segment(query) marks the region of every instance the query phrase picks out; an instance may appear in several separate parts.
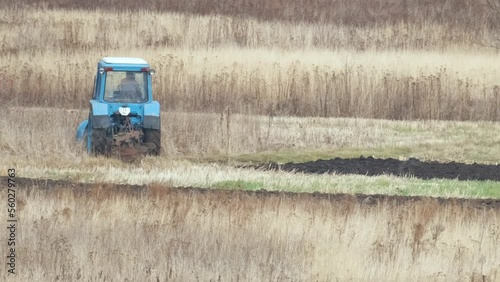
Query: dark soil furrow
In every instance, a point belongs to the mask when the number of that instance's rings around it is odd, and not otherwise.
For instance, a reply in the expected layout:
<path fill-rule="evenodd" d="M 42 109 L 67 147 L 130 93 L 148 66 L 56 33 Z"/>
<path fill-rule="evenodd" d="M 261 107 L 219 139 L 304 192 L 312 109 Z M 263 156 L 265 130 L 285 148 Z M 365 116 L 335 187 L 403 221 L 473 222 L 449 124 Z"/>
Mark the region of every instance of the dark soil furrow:
<path fill-rule="evenodd" d="M 434 162 L 424 162 L 414 158 L 404 161 L 390 158 L 386 159 L 378 159 L 371 157 L 362 157 L 358 158 L 343 159 L 338 158 L 327 160 L 320 160 L 302 163 L 293 163 L 291 162 L 280 165 L 276 163 L 269 163 L 252 166 L 254 168 L 318 174 L 330 173 L 347 174 L 358 174 L 370 176 L 384 175 L 411 176 L 423 179 L 441 178 L 446 179 L 471 180 L 487 180 L 500 181 L 500 165 L 470 164 L 452 162 L 446 163 Z"/>

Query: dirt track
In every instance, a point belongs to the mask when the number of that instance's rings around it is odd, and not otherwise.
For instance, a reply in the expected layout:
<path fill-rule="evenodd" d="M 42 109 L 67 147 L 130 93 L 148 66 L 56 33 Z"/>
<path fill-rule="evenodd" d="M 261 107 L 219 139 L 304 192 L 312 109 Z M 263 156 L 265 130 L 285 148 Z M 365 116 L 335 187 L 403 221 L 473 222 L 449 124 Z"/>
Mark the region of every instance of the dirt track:
<path fill-rule="evenodd" d="M 412 176 L 423 179 L 441 178 L 448 179 L 471 180 L 487 180 L 500 181 L 500 165 L 467 164 L 452 162 L 448 163 L 430 162 L 425 162 L 412 158 L 406 161 L 402 161 L 395 159 L 377 159 L 370 157 L 362 157 L 358 158 L 344 159 L 338 158 L 327 160 L 320 160 L 302 163 L 293 163 L 291 162 L 281 165 L 274 163 L 270 163 L 254 166 L 254 168 L 277 170 L 318 174 L 330 173 L 347 174 L 357 174 L 373 176 L 386 174 L 400 176 Z"/>
<path fill-rule="evenodd" d="M 297 201 L 318 200 L 324 200 L 332 202 L 356 202 L 362 205 L 372 205 L 386 203 L 390 203 L 402 205 L 414 202 L 425 201 L 434 201 L 440 204 L 465 204 L 479 208 L 487 208 L 500 209 L 500 199 L 470 199 L 448 198 L 433 198 L 418 196 L 373 195 L 355 194 L 356 195 L 344 194 L 304 193 L 259 190 L 255 191 L 210 189 L 190 187 L 174 187 L 164 186 L 160 184 L 144 185 L 113 184 L 109 183 L 79 183 L 46 179 L 16 178 L 17 188 L 29 190 L 28 192 L 35 190 L 70 190 L 74 193 L 83 196 L 90 194 L 99 194 L 99 197 L 110 197 L 113 195 L 122 194 L 140 196 L 164 196 L 170 194 L 181 194 L 205 197 L 216 197 L 220 199 L 231 199 L 235 197 L 258 198 L 262 199 L 279 198 L 296 199 Z M 6 182 L 6 177 L 0 177 L 0 181 Z"/>

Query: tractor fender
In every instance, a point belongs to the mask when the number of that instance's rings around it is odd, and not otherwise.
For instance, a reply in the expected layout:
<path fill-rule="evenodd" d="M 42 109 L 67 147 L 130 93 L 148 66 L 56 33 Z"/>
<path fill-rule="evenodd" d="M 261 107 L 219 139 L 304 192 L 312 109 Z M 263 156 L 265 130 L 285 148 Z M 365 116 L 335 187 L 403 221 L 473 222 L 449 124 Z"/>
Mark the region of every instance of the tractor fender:
<path fill-rule="evenodd" d="M 160 105 L 157 101 L 153 101 L 153 102 L 145 104 L 144 107 L 144 118 L 143 127 L 146 129 L 153 129 L 160 130 L 161 128 L 160 109 Z"/>
<path fill-rule="evenodd" d="M 91 112 L 90 119 L 92 119 L 90 122 L 92 128 L 107 128 L 112 125 L 111 124 L 110 118 L 108 112 L 108 104 L 102 103 L 99 102 L 95 100 L 91 100 L 90 103 L 91 108 Z"/>
<path fill-rule="evenodd" d="M 83 141 L 86 134 L 86 132 L 88 124 L 88 120 L 84 120 L 84 121 L 80 123 L 80 124 L 77 128 L 77 133 L 76 135 L 77 141 Z"/>

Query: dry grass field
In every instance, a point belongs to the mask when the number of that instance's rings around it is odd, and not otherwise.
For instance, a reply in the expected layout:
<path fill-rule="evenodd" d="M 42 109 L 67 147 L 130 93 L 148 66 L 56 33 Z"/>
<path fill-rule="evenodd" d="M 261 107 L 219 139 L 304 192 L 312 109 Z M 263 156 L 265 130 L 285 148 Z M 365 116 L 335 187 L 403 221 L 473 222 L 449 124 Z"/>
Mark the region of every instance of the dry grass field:
<path fill-rule="evenodd" d="M 160 183 L 169 186 L 189 186 L 209 188 L 256 190 L 262 189 L 284 191 L 338 193 L 352 193 L 474 198 L 500 198 L 500 183 L 493 181 L 466 181 L 434 179 L 426 180 L 388 176 L 371 177 L 360 175 L 310 175 L 234 168 L 235 165 L 248 162 L 261 163 L 269 161 L 284 162 L 293 161 L 297 162 L 314 160 L 320 158 L 371 156 L 381 158 L 394 157 L 400 159 L 415 157 L 423 160 L 454 161 L 473 163 L 500 164 L 499 124 L 491 122 L 397 121 L 358 119 L 280 117 L 206 114 L 202 113 L 163 112 L 162 132 L 163 157 L 146 157 L 140 163 L 128 164 L 116 159 L 89 157 L 82 145 L 74 140 L 75 126 L 88 115 L 86 110 L 72 110 L 49 108 L 8 108 L 0 112 L 0 152 L 4 160 L 0 165 L 0 174 L 4 175 L 9 167 L 16 167 L 22 177 L 59 179 L 80 182 L 100 182 L 138 184 Z M 12 124 L 25 124 L 24 129 L 13 128 Z M 46 126 L 46 120 L 51 120 L 51 126 Z"/>
<path fill-rule="evenodd" d="M 499 55 L 493 50 L 477 45 L 493 31 L 486 28 L 481 29 L 482 38 L 470 38 L 478 35 L 459 28 L 446 27 L 430 22 L 422 26 L 415 23 L 387 24 L 356 28 L 351 26 L 323 25 L 305 22 L 271 22 L 250 18 L 217 15 L 195 16 L 189 14 L 165 13 L 151 11 L 123 12 L 72 10 L 57 10 L 18 7 L 0 9 L 1 21 L 0 37 L 2 41 L 0 60 L 1 99 L 8 105 L 18 106 L 85 107 L 90 96 L 96 61 L 106 55 L 140 56 L 148 60 L 158 71 L 155 81 L 155 92 L 164 109 L 179 111 L 214 112 L 219 113 L 228 110 L 233 113 L 273 115 L 380 118 L 391 119 L 500 120 L 500 94 L 496 78 L 500 72 L 497 63 Z M 420 47 L 415 42 L 420 40 L 430 43 Z M 461 33 L 448 40 L 453 32 Z M 442 46 L 432 46 L 436 41 Z"/>
<path fill-rule="evenodd" d="M 350 26 L 361 26 L 387 24 L 393 24 L 398 22 L 411 23 L 433 23 L 448 27 L 458 27 L 462 30 L 471 32 L 489 28 L 496 23 L 496 16 L 485 7 L 492 1 L 484 0 L 471 1 L 465 0 L 437 0 L 433 1 L 417 0 L 388 0 L 384 1 L 344 0 L 335 1 L 321 0 L 257 0 L 253 1 L 239 0 L 190 0 L 186 1 L 166 0 L 146 0 L 139 2 L 128 0 L 112 0 L 105 3 L 95 0 L 86 1 L 64 0 L 46 0 L 41 2 L 34 0 L 21 0 L 14 2 L 7 0 L 1 0 L 1 4 L 7 6 L 27 6 L 49 8 L 80 8 L 93 9 L 98 8 L 109 11 L 143 10 L 184 12 L 200 15 L 220 14 L 227 15 L 233 15 L 243 18 L 251 17 L 265 20 L 289 22 L 300 21 L 318 23 L 329 23 Z"/>
<path fill-rule="evenodd" d="M 18 193 L 21 218 L 19 229 L 19 257 L 20 271 L 16 281 L 283 281 L 497 281 L 500 277 L 500 201 L 454 200 L 377 196 L 323 195 L 202 190 L 186 188 L 175 189 L 160 185 L 136 186 L 103 184 L 85 185 L 64 182 L 19 180 Z M 3 272 L 1 281 L 9 281 L 7 275 Z M 0 250 L 4 253 L 6 245 L 1 244 Z M 0 198 L 3 202 L 6 196 L 2 193 Z"/>
<path fill-rule="evenodd" d="M 261 162 L 272 161 L 283 162 L 294 161 L 308 161 L 320 157 L 352 157 L 363 155 L 381 158 L 392 157 L 404 159 L 414 157 L 424 160 L 435 160 L 443 162 L 456 161 L 470 163 L 500 164 L 500 137 L 497 133 L 500 129 L 500 124 L 496 122 L 422 121 L 395 121 L 351 118 L 293 117 L 228 114 L 164 111 L 162 115 L 162 141 L 164 153 L 164 159 L 228 160 Z M 88 117 L 88 110 L 48 108 L 7 107 L 0 110 L 0 151 L 5 159 L 15 159 L 22 156 L 16 163 L 35 164 L 75 164 L 75 158 L 81 159 L 87 156 L 81 144 L 75 141 L 76 128 L 80 122 Z"/>
<path fill-rule="evenodd" d="M 1 281 L 500 281 L 500 182 L 447 179 L 424 180 L 411 177 L 291 173 L 235 167 L 247 163 L 306 161 L 322 158 L 367 156 L 490 164 L 500 164 L 500 53 L 500 15 L 488 6 L 489 0 L 384 0 L 380 1 L 272 0 L 146 0 L 142 1 L 0 0 L 0 176 L 5 176 L 8 168 L 17 168 L 17 199 L 19 219 L 17 277 L 1 270 Z M 75 128 L 87 115 L 97 60 L 106 56 L 135 56 L 144 58 L 157 70 L 153 80 L 155 98 L 162 104 L 162 155 L 131 164 L 110 158 L 88 156 L 82 144 L 75 142 Z M 0 193 L 1 204 L 8 202 L 5 193 Z M 7 253 L 6 244 L 0 243 L 2 256 Z M 0 211 L 0 221 L 5 222 L 7 214 Z"/>

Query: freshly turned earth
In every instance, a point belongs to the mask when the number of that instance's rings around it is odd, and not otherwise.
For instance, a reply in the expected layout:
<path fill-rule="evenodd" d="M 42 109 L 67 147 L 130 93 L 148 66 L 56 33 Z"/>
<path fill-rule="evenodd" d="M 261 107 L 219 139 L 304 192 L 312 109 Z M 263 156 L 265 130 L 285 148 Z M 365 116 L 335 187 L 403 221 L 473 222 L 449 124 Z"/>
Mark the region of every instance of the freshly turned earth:
<path fill-rule="evenodd" d="M 254 166 L 254 168 L 318 174 L 331 173 L 344 174 L 358 174 L 370 176 L 382 175 L 386 174 L 400 176 L 411 176 L 423 179 L 441 178 L 448 179 L 471 180 L 487 180 L 500 181 L 500 165 L 468 164 L 452 162 L 448 163 L 430 162 L 425 162 L 412 158 L 406 161 L 402 161 L 390 158 L 386 159 L 378 159 L 371 157 L 362 157 L 358 158 L 343 159 L 338 158 L 327 160 L 320 160 L 302 163 L 293 163 L 291 162 L 280 165 L 273 162 Z"/>

